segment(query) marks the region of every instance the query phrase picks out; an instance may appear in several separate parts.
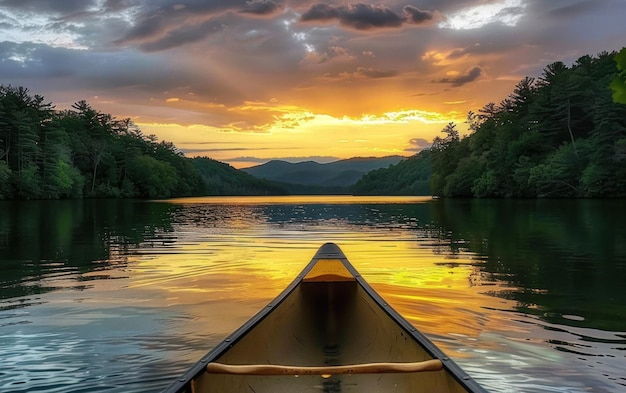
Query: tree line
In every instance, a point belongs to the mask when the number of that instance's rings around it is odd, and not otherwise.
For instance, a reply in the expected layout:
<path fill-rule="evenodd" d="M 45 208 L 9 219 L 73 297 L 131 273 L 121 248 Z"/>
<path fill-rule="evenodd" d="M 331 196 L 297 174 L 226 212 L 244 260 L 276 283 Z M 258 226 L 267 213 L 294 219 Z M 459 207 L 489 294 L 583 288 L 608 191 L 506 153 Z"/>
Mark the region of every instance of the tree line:
<path fill-rule="evenodd" d="M 186 158 L 172 142 L 160 141 L 153 135 L 146 135 L 129 119 L 120 120 L 94 109 L 85 101 L 76 102 L 70 109 L 58 111 L 40 95 L 32 95 L 27 88 L 0 85 L 0 199 L 29 199 L 92 198 L 163 198 L 181 196 L 214 195 L 279 194 L 286 192 L 280 187 L 254 178 L 225 164 L 204 157 L 192 159 Z"/>
<path fill-rule="evenodd" d="M 429 179 L 430 195 L 450 197 L 506 197 L 519 198 L 544 197 L 626 197 L 626 105 L 620 104 L 621 90 L 612 88 L 624 80 L 624 72 L 620 65 L 626 53 L 623 49 L 620 54 L 603 52 L 595 56 L 581 56 L 570 68 L 560 61 L 548 64 L 538 78 L 526 77 L 519 82 L 509 96 L 498 104 L 488 103 L 477 112 L 470 112 L 467 117 L 470 135 L 460 137 L 456 124 L 450 123 L 442 131 L 445 136 L 435 138 L 428 154 L 419 154 L 413 160 L 412 166 L 430 167 L 432 172 Z M 406 170 L 400 173 L 396 165 L 387 171 L 366 175 L 357 185 L 355 192 L 360 193 L 379 178 L 387 178 L 388 190 L 375 188 L 368 193 L 392 194 L 397 188 L 393 183 L 406 184 L 413 180 L 425 180 Z"/>

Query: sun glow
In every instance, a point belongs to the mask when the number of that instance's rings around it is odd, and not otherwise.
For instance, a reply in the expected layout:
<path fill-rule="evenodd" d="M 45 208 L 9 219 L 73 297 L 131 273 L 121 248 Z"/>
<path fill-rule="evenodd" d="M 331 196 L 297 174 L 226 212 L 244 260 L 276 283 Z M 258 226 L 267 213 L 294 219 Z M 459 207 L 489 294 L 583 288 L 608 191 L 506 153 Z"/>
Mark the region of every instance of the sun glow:
<path fill-rule="evenodd" d="M 463 125 L 464 115 L 458 111 L 441 112 L 411 109 L 356 116 L 336 116 L 308 111 L 302 108 L 273 106 L 259 103 L 247 103 L 230 111 L 237 111 L 242 121 L 230 123 L 221 127 L 198 124 L 185 125 L 174 123 L 136 123 L 147 134 L 156 134 L 161 140 L 175 141 L 176 146 L 188 156 L 207 156 L 240 168 L 257 164 L 249 161 L 249 157 L 267 161 L 279 157 L 304 157 L 331 156 L 339 159 L 360 156 L 414 155 L 410 141 L 416 137 L 429 141 L 439 134 L 444 125 L 452 122 Z M 246 118 L 264 118 L 266 122 L 257 126 L 246 122 Z"/>

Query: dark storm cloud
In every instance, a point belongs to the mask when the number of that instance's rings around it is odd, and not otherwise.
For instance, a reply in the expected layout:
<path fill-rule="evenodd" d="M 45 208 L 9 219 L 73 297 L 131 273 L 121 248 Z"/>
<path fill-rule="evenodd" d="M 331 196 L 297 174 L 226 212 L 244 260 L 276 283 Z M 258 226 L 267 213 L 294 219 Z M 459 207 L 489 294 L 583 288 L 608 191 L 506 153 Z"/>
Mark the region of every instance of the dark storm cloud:
<path fill-rule="evenodd" d="M 348 5 L 342 5 L 336 6 L 320 3 L 312 5 L 299 19 L 303 22 L 324 21 L 337 20 L 341 25 L 358 30 L 367 30 L 381 28 L 399 27 L 405 23 L 413 23 L 417 24 L 432 20 L 435 14 L 429 11 L 424 11 L 412 6 L 405 6 L 403 16 L 384 5 L 374 5 L 359 3 Z"/>
<path fill-rule="evenodd" d="M 19 11 L 25 11 L 43 13 L 51 12 L 56 14 L 60 14 L 64 15 L 79 12 L 85 11 L 97 4 L 95 0 L 5 0 L 0 2 L 0 6 Z"/>
<path fill-rule="evenodd" d="M 247 13 L 257 15 L 267 15 L 275 13 L 283 8 L 282 4 L 274 1 L 268 0 L 250 0 L 252 1 L 247 1 L 245 7 L 239 12 L 243 13 Z"/>
<path fill-rule="evenodd" d="M 468 70 L 465 74 L 461 74 L 456 76 L 443 78 L 435 81 L 435 82 L 440 83 L 448 83 L 455 87 L 459 87 L 471 82 L 475 81 L 482 73 L 482 68 L 476 66 Z"/>

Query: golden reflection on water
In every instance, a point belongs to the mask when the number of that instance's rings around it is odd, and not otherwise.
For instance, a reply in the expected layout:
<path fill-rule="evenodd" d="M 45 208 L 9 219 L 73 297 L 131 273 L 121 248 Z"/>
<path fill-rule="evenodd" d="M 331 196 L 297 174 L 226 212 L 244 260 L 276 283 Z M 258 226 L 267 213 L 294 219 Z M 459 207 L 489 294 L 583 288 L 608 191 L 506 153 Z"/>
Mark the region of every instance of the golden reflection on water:
<path fill-rule="evenodd" d="M 365 279 L 400 313 L 491 391 L 572 392 L 590 391 L 609 392 L 617 384 L 624 386 L 624 334 L 564 325 L 541 317 L 541 304 L 515 301 L 507 292 L 537 293 L 542 287 L 515 288 L 488 272 L 485 258 L 455 244 L 452 248 L 448 230 L 438 222 L 429 197 L 300 197 L 210 198 L 173 200 L 132 208 L 148 215 L 151 220 L 139 221 L 132 215 L 121 222 L 134 224 L 109 239 L 110 260 L 101 261 L 102 253 L 78 253 L 79 262 L 40 261 L 35 267 L 52 266 L 36 279 L 24 277 L 35 292 L 4 301 L 5 312 L 0 321 L 0 341 L 5 358 L 15 359 L 3 378 L 20 383 L 31 378 L 33 387 L 48 385 L 25 367 L 22 359 L 29 358 L 36 369 L 43 362 L 58 361 L 71 366 L 67 371 L 50 371 L 55 382 L 64 376 L 76 377 L 74 358 L 88 353 L 100 356 L 87 361 L 87 371 L 76 385 L 82 391 L 104 380 L 113 384 L 130 382 L 146 387 L 137 369 L 150 370 L 161 360 L 168 370 L 154 386 L 165 387 L 176 376 L 263 308 L 295 278 L 323 242 L 336 242 Z M 586 315 L 567 310 L 562 317 L 575 322 Z M 92 242 L 75 244 L 77 250 L 93 249 Z M 65 358 L 61 356 L 72 347 L 68 342 L 77 342 Z M 51 292 L 36 292 L 39 286 Z"/>
<path fill-rule="evenodd" d="M 132 282 L 127 286 L 132 290 L 154 290 L 158 287 L 160 294 L 150 297 L 156 302 L 170 306 L 184 306 L 194 309 L 191 313 L 200 321 L 205 333 L 222 338 L 248 319 L 280 293 L 299 273 L 311 259 L 317 249 L 326 240 L 294 239 L 248 239 L 241 237 L 231 242 L 194 242 L 171 254 L 152 254 L 147 257 L 139 257 L 130 264 Z M 456 350 L 447 347 L 445 338 L 452 334 L 476 338 L 490 321 L 484 315 L 484 307 L 502 308 L 504 300 L 483 295 L 471 282 L 478 268 L 471 255 L 457 256 L 454 265 L 446 264 L 444 256 L 434 254 L 431 250 L 421 249 L 418 243 L 401 240 L 379 241 L 369 233 L 344 231 L 337 242 L 351 262 L 369 283 L 400 313 L 423 332 L 432 335 L 445 352 Z M 458 352 L 457 357 L 467 356 Z"/>
<path fill-rule="evenodd" d="M 546 344 L 551 338 L 564 342 L 578 342 L 579 338 L 516 313 L 518 303 L 492 294 L 516 289 L 492 278 L 485 278 L 480 257 L 457 247 L 454 252 L 439 233 L 429 233 L 427 216 L 420 216 L 421 223 L 413 222 L 404 207 L 395 209 L 380 204 L 428 204 L 431 198 L 325 197 L 296 197 L 243 198 L 199 198 L 165 201 L 181 206 L 173 233 L 175 240 L 171 245 L 154 244 L 152 248 L 143 248 L 128 259 L 125 297 L 143 300 L 149 306 L 169 309 L 175 315 L 166 320 L 167 334 L 195 342 L 178 359 L 194 362 L 270 302 L 296 277 L 323 243 L 334 242 L 340 246 L 354 266 L 386 301 L 491 391 L 517 391 L 516 386 L 529 386 L 528 380 L 534 382 L 534 391 L 540 391 L 555 378 L 555 372 L 572 366 L 574 359 Z M 572 386 L 580 387 L 580 382 L 558 379 L 564 390 Z M 575 368 L 581 370 L 588 366 L 584 361 Z M 555 366 L 567 362 L 567 366 Z"/>

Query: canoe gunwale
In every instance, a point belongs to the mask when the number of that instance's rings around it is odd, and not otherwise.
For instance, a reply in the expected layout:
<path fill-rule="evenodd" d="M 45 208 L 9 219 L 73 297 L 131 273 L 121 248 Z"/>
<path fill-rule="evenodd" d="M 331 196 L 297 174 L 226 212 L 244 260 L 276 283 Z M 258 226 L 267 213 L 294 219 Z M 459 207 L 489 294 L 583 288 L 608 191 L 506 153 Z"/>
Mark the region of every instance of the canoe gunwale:
<path fill-rule="evenodd" d="M 338 259 L 353 276 L 360 287 L 381 307 L 383 311 L 403 329 L 410 336 L 419 343 L 430 356 L 441 361 L 445 370 L 462 386 L 470 393 L 488 393 L 485 389 L 475 381 L 441 350 L 436 346 L 423 334 L 396 311 L 374 290 L 348 260 L 346 256 L 335 243 L 327 243 L 322 245 L 308 264 L 294 280 L 273 300 L 206 354 L 188 370 L 161 393 L 177 393 L 185 391 L 185 388 L 190 386 L 195 378 L 206 371 L 209 363 L 220 357 L 270 314 L 302 284 L 304 278 L 320 260 L 329 259 Z"/>
<path fill-rule="evenodd" d="M 357 274 L 356 278 L 358 283 L 374 301 L 380 305 L 387 315 L 397 323 L 412 337 L 435 359 L 441 360 L 444 368 L 463 386 L 470 392 L 477 393 L 486 393 L 486 390 L 476 382 L 459 366 L 429 339 L 385 301 L 350 264 L 348 269 Z"/>
<path fill-rule="evenodd" d="M 381 306 L 385 313 L 397 323 L 411 336 L 435 359 L 441 360 L 445 369 L 463 386 L 471 392 L 480 393 L 486 393 L 486 390 L 476 382 L 461 368 L 414 326 L 409 322 L 383 299 L 360 274 L 343 253 L 338 246 L 332 243 L 328 243 L 323 245 L 313 259 L 310 265 L 314 264 L 318 259 L 327 258 L 336 258 L 341 260 L 348 271 L 355 277 L 357 282 L 374 301 Z M 332 247 L 337 249 L 334 253 L 330 253 L 323 249 L 326 247 Z"/>
<path fill-rule="evenodd" d="M 317 262 L 317 257 L 318 253 L 296 278 L 273 300 L 250 319 L 242 325 L 211 350 L 204 356 L 176 381 L 161 393 L 178 393 L 198 375 L 205 372 L 207 364 L 221 356 L 247 333 L 257 325 L 290 295 L 301 283 L 304 278 Z"/>

